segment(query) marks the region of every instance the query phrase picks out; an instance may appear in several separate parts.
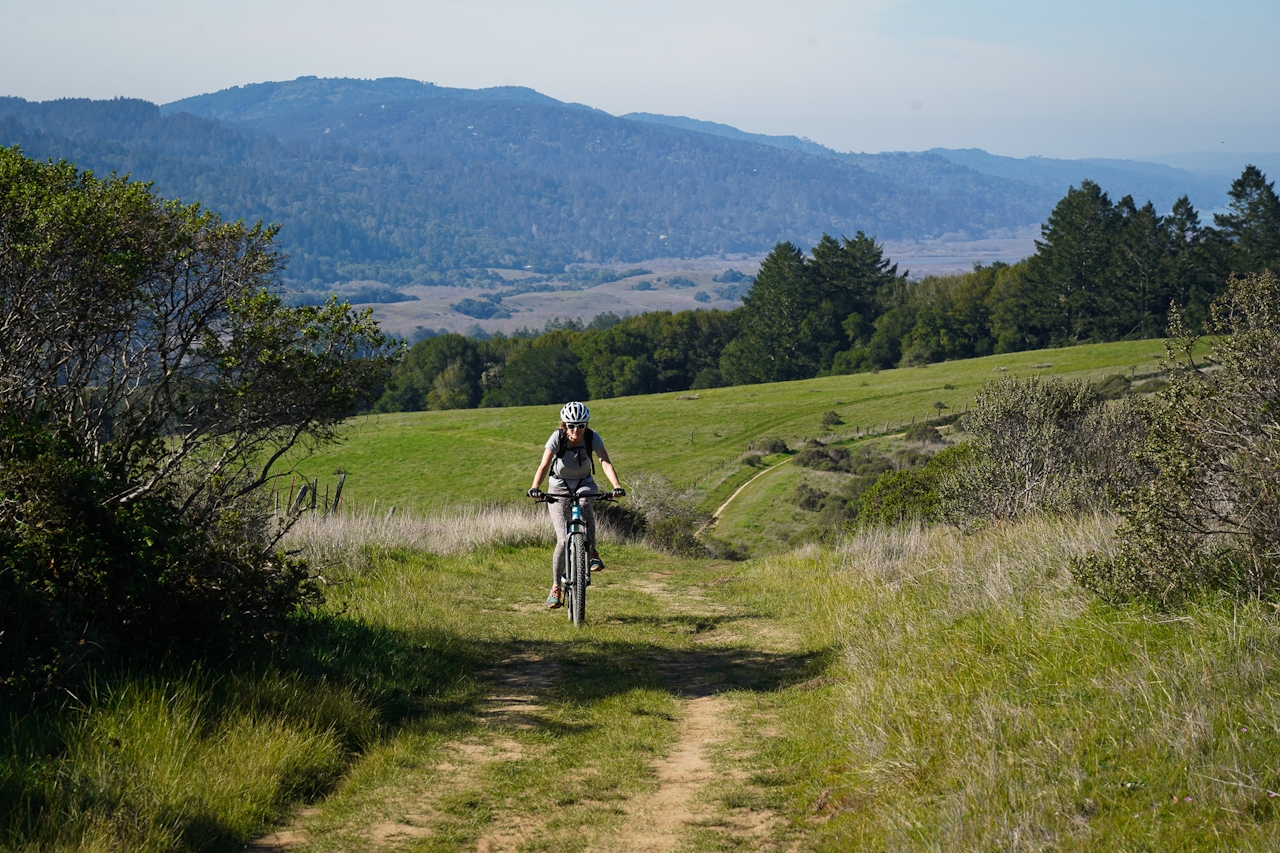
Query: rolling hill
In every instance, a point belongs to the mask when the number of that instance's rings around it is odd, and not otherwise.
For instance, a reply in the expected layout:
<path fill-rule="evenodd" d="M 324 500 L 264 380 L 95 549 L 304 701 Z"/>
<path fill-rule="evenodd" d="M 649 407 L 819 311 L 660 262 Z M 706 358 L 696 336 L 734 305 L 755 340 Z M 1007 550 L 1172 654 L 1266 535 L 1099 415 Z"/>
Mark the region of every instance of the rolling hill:
<path fill-rule="evenodd" d="M 737 461 L 749 444 L 767 437 L 783 438 L 794 446 L 807 438 L 823 436 L 826 441 L 848 440 L 869 430 L 873 436 L 899 432 L 900 424 L 936 415 L 935 403 L 942 402 L 951 410 L 962 410 L 981 384 L 998 374 L 1048 375 L 1095 380 L 1112 373 L 1152 373 L 1163 354 L 1163 341 L 1145 340 L 1016 353 L 919 367 L 797 381 L 589 401 L 593 417 L 625 482 L 640 472 L 659 473 L 681 488 L 693 488 L 710 510 L 756 472 Z M 491 503 L 520 499 L 540 459 L 541 445 L 555 428 L 558 405 L 383 414 L 353 419 L 346 440 L 296 464 L 301 475 L 333 485 L 336 471 L 346 472 L 345 500 L 429 512 L 446 505 Z M 770 498 L 746 500 L 747 517 L 766 517 Z M 822 413 L 835 410 L 844 425 L 826 429 L 819 424 Z M 731 528 L 740 523 L 731 515 L 721 525 Z"/>
<path fill-rule="evenodd" d="M 809 246 L 823 233 L 850 234 L 860 229 L 886 240 L 998 235 L 1039 222 L 1070 184 L 1095 174 L 1116 197 L 1130 191 L 1163 205 L 1187 191 L 1198 204 L 1216 204 L 1230 180 L 1204 178 L 1164 165 L 998 159 L 982 152 L 843 154 L 795 137 L 772 137 L 691 119 L 636 114 L 619 117 L 522 88 L 452 89 L 400 78 L 361 80 L 303 78 L 292 81 L 246 85 L 158 106 L 138 99 L 33 101 L 0 97 L 0 145 L 20 145 L 30 156 L 64 158 L 99 172 L 113 170 L 153 182 L 164 197 L 199 202 L 230 217 L 281 223 L 280 247 L 291 257 L 286 276 L 294 286 L 323 289 L 339 282 L 375 282 L 393 287 L 492 280 L 485 267 L 558 271 L 575 262 L 629 263 L 648 258 L 714 256 L 765 252 L 781 239 Z"/>

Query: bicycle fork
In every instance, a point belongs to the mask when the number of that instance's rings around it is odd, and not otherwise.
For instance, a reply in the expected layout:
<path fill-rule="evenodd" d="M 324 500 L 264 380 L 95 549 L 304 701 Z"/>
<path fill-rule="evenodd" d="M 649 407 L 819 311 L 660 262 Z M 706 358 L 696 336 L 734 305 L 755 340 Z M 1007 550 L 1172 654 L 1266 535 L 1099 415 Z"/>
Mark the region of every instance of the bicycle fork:
<path fill-rule="evenodd" d="M 580 507 L 576 504 L 571 507 L 571 517 L 567 527 L 567 531 L 565 561 L 567 570 L 566 574 L 570 576 L 570 582 L 581 582 L 585 586 L 589 586 L 591 582 L 589 567 L 584 578 L 571 577 L 575 570 L 568 552 L 568 545 L 574 533 L 582 534 L 582 542 L 584 549 L 586 545 L 586 526 L 582 516 Z"/>

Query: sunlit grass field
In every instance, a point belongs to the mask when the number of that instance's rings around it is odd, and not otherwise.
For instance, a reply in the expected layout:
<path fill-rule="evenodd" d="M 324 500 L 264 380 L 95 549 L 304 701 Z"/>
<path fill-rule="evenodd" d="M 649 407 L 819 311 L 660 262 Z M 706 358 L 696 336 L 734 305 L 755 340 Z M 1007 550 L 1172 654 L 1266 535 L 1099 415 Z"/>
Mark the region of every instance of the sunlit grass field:
<path fill-rule="evenodd" d="M 591 401 L 592 423 L 603 437 L 624 481 L 631 472 L 660 472 L 678 486 L 698 488 L 712 508 L 742 482 L 736 461 L 752 442 L 777 436 L 792 443 L 811 437 L 853 437 L 855 430 L 883 433 L 915 418 L 935 417 L 939 401 L 951 411 L 961 411 L 982 383 L 1000 374 L 1069 376 L 1095 379 L 1114 373 L 1150 373 L 1164 353 L 1162 341 L 1146 340 L 1027 352 L 911 368 L 792 382 Z M 365 506 L 411 508 L 424 513 L 444 504 L 476 504 L 517 499 L 528 486 L 546 440 L 557 425 L 558 406 L 386 414 L 353 419 L 345 441 L 296 463 L 298 473 L 331 484 L 338 470 L 348 472 L 343 499 Z M 820 425 L 821 415 L 834 410 L 844 423 L 828 430 Z M 291 478 L 284 477 L 280 487 L 287 492 Z"/>
<path fill-rule="evenodd" d="M 78 696 L 60 714 L 11 718 L 0 793 L 8 810 L 0 847 L 16 850 L 232 850 L 282 819 L 299 851 L 468 850 L 506 838 L 514 849 L 629 850 L 629 816 L 659 785 L 651 767 L 674 748 L 690 705 L 689 685 L 706 684 L 725 709 L 706 753 L 713 771 L 693 798 L 702 816 L 681 829 L 681 850 L 1274 850 L 1280 842 L 1280 650 L 1275 609 L 1264 603 L 1204 600 L 1174 614 L 1106 606 L 1071 584 L 1070 558 L 1110 546 L 1112 518 L 1034 519 L 967 535 L 948 528 L 867 531 L 840 542 L 741 563 L 675 559 L 635 546 L 609 544 L 610 569 L 594 584 L 586 629 L 541 608 L 549 543 L 517 518 L 489 518 L 488 534 L 459 552 L 432 552 L 443 524 L 475 525 L 475 515 L 423 524 L 362 519 L 348 533 L 380 543 L 354 562 L 359 546 L 317 529 L 313 552 L 335 581 L 325 619 L 304 625 L 293 647 L 268 664 L 219 676 L 175 672 L 164 678 L 117 676 Z M 505 672 L 535 678 L 536 703 L 494 718 L 488 696 L 503 695 Z"/>

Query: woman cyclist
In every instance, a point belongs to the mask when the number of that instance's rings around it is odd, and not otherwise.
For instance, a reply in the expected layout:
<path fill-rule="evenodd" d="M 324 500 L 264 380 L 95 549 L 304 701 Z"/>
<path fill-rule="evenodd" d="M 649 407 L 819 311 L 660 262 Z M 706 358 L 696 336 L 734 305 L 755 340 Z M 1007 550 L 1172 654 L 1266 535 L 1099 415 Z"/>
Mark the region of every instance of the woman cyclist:
<path fill-rule="evenodd" d="M 575 401 L 565 405 L 560 412 L 560 427 L 546 442 L 543 456 L 528 493 L 531 498 L 543 497 L 540 485 L 550 471 L 549 491 L 554 494 L 598 495 L 598 489 L 593 478 L 592 453 L 599 457 L 603 471 L 613 485 L 613 497 L 625 495 L 600 435 L 588 429 L 589 410 L 583 403 Z M 564 576 L 567 529 L 572 507 L 567 500 L 547 504 L 557 540 L 552 559 L 552 587 L 546 602 L 548 609 L 561 607 L 560 579 Z M 596 572 L 605 568 L 596 551 L 596 532 L 592 501 L 582 501 L 581 509 L 586 525 L 591 571 Z"/>

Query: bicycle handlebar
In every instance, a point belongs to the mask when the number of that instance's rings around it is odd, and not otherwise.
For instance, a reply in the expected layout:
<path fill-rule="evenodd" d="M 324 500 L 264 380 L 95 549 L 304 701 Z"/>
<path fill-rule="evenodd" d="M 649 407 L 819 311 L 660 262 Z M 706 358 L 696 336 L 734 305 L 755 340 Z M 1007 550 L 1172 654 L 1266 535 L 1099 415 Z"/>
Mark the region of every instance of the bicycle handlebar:
<path fill-rule="evenodd" d="M 538 502 L 556 503 L 561 499 L 571 499 L 576 498 L 580 500 L 587 499 L 598 501 L 616 502 L 618 499 L 607 493 L 600 493 L 576 495 L 565 493 L 543 493 L 541 496 L 534 499 Z"/>

